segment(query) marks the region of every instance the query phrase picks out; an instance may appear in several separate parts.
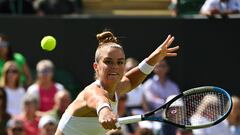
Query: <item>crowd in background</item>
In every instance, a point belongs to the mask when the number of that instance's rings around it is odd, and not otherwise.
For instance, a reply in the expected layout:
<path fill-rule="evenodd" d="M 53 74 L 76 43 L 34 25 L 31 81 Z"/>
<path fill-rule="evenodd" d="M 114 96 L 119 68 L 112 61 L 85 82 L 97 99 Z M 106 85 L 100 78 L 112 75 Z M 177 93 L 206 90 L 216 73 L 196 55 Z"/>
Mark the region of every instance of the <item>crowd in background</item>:
<path fill-rule="evenodd" d="M 14 52 L 13 51 L 6 35 L 0 35 L 0 117 L 0 135 L 53 135 L 56 129 L 59 120 L 67 107 L 71 101 L 71 95 L 69 91 L 65 89 L 63 85 L 54 80 L 54 70 L 56 68 L 51 60 L 40 60 L 36 65 L 36 79 L 33 81 L 26 59 L 22 54 Z M 142 114 L 158 107 L 162 105 L 180 93 L 178 85 L 168 77 L 168 75 L 170 68 L 167 61 L 163 60 L 156 65 L 152 76 L 143 83 L 126 95 L 119 97 L 118 112 L 118 116 L 121 117 L 132 115 Z M 236 96 L 232 96 L 233 108 L 231 113 L 227 119 L 215 126 L 208 128 L 196 130 L 188 130 L 177 128 L 167 124 L 156 122 L 143 121 L 136 124 L 123 125 L 120 130 L 115 131 L 115 130 L 109 132 L 108 135 L 211 135 L 215 134 L 220 135 L 240 135 L 240 99 Z M 127 72 L 138 65 L 138 61 L 133 58 L 126 59 L 125 72 Z"/>
<path fill-rule="evenodd" d="M 23 15 L 21 14 L 36 15 L 40 16 L 51 15 L 82 14 L 83 12 L 83 4 L 82 0 L 0 0 L 0 14 L 4 14 Z M 202 6 L 199 12 L 199 14 L 204 15 L 210 17 L 217 15 L 222 15 L 220 16 L 226 17 L 230 14 L 236 14 L 240 12 L 240 0 L 205 0 L 205 2 Z M 186 3 L 189 1 L 187 0 L 169 0 L 170 2 L 169 9 L 172 13 L 171 12 L 172 16 L 177 16 L 179 13 L 179 3 Z"/>

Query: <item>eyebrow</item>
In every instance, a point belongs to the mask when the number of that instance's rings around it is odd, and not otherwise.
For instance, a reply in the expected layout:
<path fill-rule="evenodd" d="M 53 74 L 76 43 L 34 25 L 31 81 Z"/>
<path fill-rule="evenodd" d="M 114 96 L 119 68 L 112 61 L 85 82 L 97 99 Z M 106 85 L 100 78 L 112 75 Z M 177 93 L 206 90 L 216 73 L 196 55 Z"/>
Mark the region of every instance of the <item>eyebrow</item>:
<path fill-rule="evenodd" d="M 104 60 L 112 60 L 112 58 L 111 57 L 108 57 L 104 58 Z M 118 60 L 125 60 L 125 58 L 118 58 Z"/>

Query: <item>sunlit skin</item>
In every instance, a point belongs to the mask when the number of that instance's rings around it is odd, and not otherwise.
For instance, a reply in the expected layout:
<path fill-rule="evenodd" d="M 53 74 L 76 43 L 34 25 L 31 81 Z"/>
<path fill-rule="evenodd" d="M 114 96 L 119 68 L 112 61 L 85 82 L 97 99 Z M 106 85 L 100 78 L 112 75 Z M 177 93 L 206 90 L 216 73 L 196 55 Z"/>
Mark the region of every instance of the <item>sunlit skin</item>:
<path fill-rule="evenodd" d="M 109 103 L 109 99 L 115 101 L 114 93 L 116 92 L 118 96 L 125 94 L 133 89 L 139 85 L 145 79 L 147 75 L 142 72 L 138 67 L 133 68 L 125 74 L 124 73 L 125 59 L 125 55 L 122 49 L 108 46 L 101 47 L 101 53 L 99 61 L 94 63 L 93 67 L 97 75 L 97 79 L 100 80 L 102 87 L 100 87 L 94 83 L 91 84 L 85 88 L 69 106 L 65 112 L 71 115 L 78 117 L 97 117 L 101 125 L 106 129 L 116 129 L 115 124 L 117 120 L 117 115 L 112 112 L 108 107 L 103 108 L 99 113 L 99 116 L 97 116 L 96 111 L 97 106 L 104 103 Z M 180 48 L 177 46 L 172 48 L 168 48 L 175 38 L 169 35 L 165 41 L 151 54 L 145 59 L 147 64 L 152 65 L 152 66 L 166 57 L 175 56 L 178 54 L 174 52 Z M 60 135 L 62 134 L 58 129 L 55 135 Z M 114 45 L 116 43 L 110 43 Z"/>
<path fill-rule="evenodd" d="M 15 81 L 18 81 L 19 76 L 19 72 L 16 66 L 15 65 L 11 65 L 7 72 L 7 78 L 6 83 L 7 81 L 6 86 L 12 88 L 12 89 L 16 89 L 17 85 L 16 87 L 16 83 L 19 83 Z"/>

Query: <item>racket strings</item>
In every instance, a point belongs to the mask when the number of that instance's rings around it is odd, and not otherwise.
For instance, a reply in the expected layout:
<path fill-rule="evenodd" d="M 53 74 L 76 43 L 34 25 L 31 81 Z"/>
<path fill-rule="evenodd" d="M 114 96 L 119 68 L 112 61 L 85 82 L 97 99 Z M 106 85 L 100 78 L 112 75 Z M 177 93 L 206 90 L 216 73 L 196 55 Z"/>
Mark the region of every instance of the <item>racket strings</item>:
<path fill-rule="evenodd" d="M 214 92 L 208 92 L 198 93 L 190 95 L 185 96 L 180 99 L 177 100 L 170 105 L 166 111 L 166 115 L 167 119 L 174 123 L 182 125 L 190 125 L 195 126 L 207 124 L 211 122 L 213 122 L 217 120 L 223 115 L 224 115 L 227 110 L 226 106 L 228 102 L 228 98 L 223 94 L 216 92 L 212 91 Z"/>

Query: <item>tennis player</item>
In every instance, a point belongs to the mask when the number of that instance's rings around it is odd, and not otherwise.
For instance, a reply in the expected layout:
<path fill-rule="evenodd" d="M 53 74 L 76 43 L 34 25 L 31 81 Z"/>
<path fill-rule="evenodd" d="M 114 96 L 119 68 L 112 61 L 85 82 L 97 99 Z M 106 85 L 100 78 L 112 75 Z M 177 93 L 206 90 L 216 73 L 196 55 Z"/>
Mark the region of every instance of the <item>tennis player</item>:
<path fill-rule="evenodd" d="M 62 117 L 59 123 L 57 130 L 55 134 L 58 135 L 104 135 L 106 131 L 112 129 L 116 129 L 115 123 L 117 122 L 117 105 L 119 96 L 126 93 L 130 91 L 140 84 L 146 77 L 146 76 L 152 72 L 156 63 L 162 60 L 166 57 L 172 56 L 176 56 L 178 54 L 174 52 L 178 50 L 179 46 L 168 48 L 175 38 L 169 35 L 165 41 L 149 56 L 145 59 L 135 68 L 129 71 L 124 75 L 125 57 L 124 51 L 121 45 L 118 44 L 117 39 L 110 31 L 107 31 L 96 35 L 99 42 L 95 55 L 95 62 L 93 63 L 93 67 L 96 73 L 96 81 L 87 86 L 68 107 Z"/>

